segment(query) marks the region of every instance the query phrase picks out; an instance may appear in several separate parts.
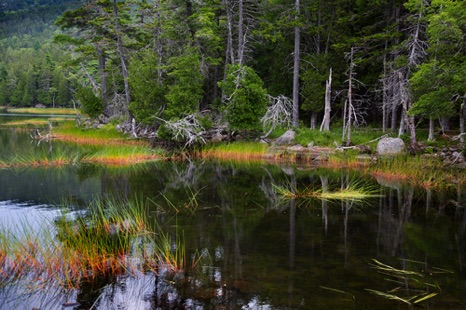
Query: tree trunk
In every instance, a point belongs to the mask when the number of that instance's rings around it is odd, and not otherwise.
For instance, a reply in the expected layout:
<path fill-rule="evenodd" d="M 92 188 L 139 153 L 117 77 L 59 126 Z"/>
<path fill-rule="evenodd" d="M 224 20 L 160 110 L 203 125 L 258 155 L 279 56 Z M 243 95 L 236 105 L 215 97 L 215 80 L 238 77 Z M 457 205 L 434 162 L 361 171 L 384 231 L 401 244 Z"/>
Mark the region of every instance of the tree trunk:
<path fill-rule="evenodd" d="M 227 45 L 225 50 L 224 73 L 223 81 L 227 80 L 226 79 L 227 70 L 227 66 L 234 63 L 233 39 L 233 16 L 232 9 L 230 3 L 231 0 L 224 0 L 224 4 L 226 12 L 227 18 Z M 224 96 L 222 94 L 222 102 L 226 101 L 225 100 Z"/>
<path fill-rule="evenodd" d="M 128 109 L 128 106 L 131 100 L 130 95 L 129 79 L 128 76 L 129 76 L 126 64 L 123 46 L 119 25 L 118 15 L 117 0 L 113 0 L 113 6 L 115 22 L 115 29 L 117 41 L 117 46 L 120 58 L 122 74 L 123 76 L 125 91 L 126 103 L 126 107 L 124 108 Z"/>
<path fill-rule="evenodd" d="M 397 106 L 395 105 L 393 105 L 391 109 L 391 131 L 393 134 L 396 130 L 397 124 Z"/>
<path fill-rule="evenodd" d="M 466 94 L 463 99 L 463 102 L 460 107 L 459 119 L 460 125 L 460 140 L 461 146 L 464 146 L 465 138 L 464 139 L 465 127 L 465 123 L 466 105 Z"/>
<path fill-rule="evenodd" d="M 237 63 L 240 65 L 244 64 L 243 63 L 243 58 L 245 45 L 244 38 L 244 26 L 243 5 L 243 0 L 238 0 L 238 42 L 237 59 Z"/>
<path fill-rule="evenodd" d="M 300 69 L 299 71 L 300 61 L 300 29 L 299 25 L 296 25 L 294 30 L 295 34 L 294 41 L 294 54 L 293 77 L 293 100 L 292 123 L 292 127 L 299 127 L 299 75 Z M 295 20 L 297 23 L 299 19 L 300 9 L 300 0 L 295 0 Z"/>
<path fill-rule="evenodd" d="M 101 80 L 101 95 L 103 107 L 103 114 L 108 117 L 112 115 L 111 114 L 109 110 L 108 97 L 107 85 L 106 80 L 106 74 L 105 70 L 106 64 L 106 60 L 105 55 L 101 47 L 97 47 L 98 58 L 99 64 L 99 72 Z"/>
<path fill-rule="evenodd" d="M 330 129 L 330 122 L 331 102 L 331 93 L 332 73 L 332 69 L 330 69 L 329 74 L 328 80 L 326 82 L 325 103 L 324 115 L 322 123 L 320 129 L 320 131 L 329 131 Z"/>
<path fill-rule="evenodd" d="M 428 141 L 433 141 L 434 139 L 434 120 L 431 116 L 429 119 L 429 128 Z"/>
<path fill-rule="evenodd" d="M 157 9 L 156 14 L 157 23 L 156 32 L 156 50 L 158 58 L 157 71 L 157 82 L 160 87 L 162 84 L 163 71 L 162 70 L 163 52 L 162 39 L 161 20 L 161 16 L 160 12 L 161 8 L 160 0 L 157 0 L 155 5 Z"/>
<path fill-rule="evenodd" d="M 349 57 L 350 62 L 349 66 L 348 79 L 348 86 L 347 105 L 348 105 L 346 110 L 347 112 L 347 117 L 346 124 L 344 127 L 344 141 L 346 145 L 350 145 L 351 141 L 351 129 L 353 118 L 354 111 L 353 107 L 352 92 L 353 84 L 353 80 L 354 60 L 354 47 L 351 47 L 351 51 Z M 345 124 L 345 119 L 344 122 Z"/>
<path fill-rule="evenodd" d="M 310 124 L 310 129 L 314 129 L 313 130 L 317 128 L 317 113 L 313 111 L 311 111 Z"/>

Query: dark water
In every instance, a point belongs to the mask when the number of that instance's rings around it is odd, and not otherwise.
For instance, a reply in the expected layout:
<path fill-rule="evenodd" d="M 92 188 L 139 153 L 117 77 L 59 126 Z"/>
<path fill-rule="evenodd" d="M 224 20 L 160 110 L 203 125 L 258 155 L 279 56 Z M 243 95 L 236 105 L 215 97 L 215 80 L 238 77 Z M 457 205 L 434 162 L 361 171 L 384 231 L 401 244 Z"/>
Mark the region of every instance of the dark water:
<path fill-rule="evenodd" d="M 152 211 L 167 232 L 183 231 L 188 257 L 201 252 L 205 259 L 194 269 L 189 267 L 175 279 L 166 279 L 164 275 L 140 274 L 98 279 L 91 283 L 83 283 L 81 290 L 64 290 L 54 287 L 43 290 L 26 289 L 24 284 L 0 286 L 0 309 L 186 309 L 410 309 L 409 305 L 373 294 L 370 290 L 387 292 L 393 289 L 393 294 L 414 296 L 422 292 L 439 292 L 435 296 L 414 306 L 429 309 L 466 309 L 465 245 L 466 207 L 466 188 L 452 186 L 450 191 L 440 193 L 402 187 L 397 184 L 380 184 L 344 170 L 331 171 L 257 164 L 239 164 L 204 161 L 165 162 L 120 169 L 99 166 L 83 165 L 49 168 L 0 169 L 0 225 L 10 226 L 26 217 L 36 220 L 34 225 L 40 225 L 40 218 L 57 216 L 57 205 L 65 198 L 84 210 L 89 202 L 97 197 L 117 196 L 127 199 L 149 199 L 163 206 L 167 200 L 183 210 L 195 193 L 197 207 L 174 214 L 159 214 L 155 204 Z M 358 202 L 329 202 L 318 200 L 282 200 L 275 190 L 274 184 L 300 191 L 310 186 L 336 188 L 349 181 L 373 185 L 381 196 Z M 7 152 L 29 152 L 41 147 L 31 143 L 27 134 L 0 129 L 0 159 Z M 408 283 L 407 277 L 393 277 L 387 270 L 385 275 L 374 267 L 374 259 L 389 266 L 420 273 L 417 284 Z"/>

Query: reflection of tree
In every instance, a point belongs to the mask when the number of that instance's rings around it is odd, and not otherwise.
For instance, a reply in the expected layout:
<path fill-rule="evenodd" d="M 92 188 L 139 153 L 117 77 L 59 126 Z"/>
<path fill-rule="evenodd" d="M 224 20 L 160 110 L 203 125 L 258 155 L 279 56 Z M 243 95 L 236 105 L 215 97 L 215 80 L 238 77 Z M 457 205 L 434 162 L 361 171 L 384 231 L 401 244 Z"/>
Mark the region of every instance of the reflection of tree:
<path fill-rule="evenodd" d="M 414 188 L 403 188 L 399 187 L 394 189 L 392 188 L 384 190 L 387 198 L 381 198 L 380 201 L 379 215 L 378 238 L 377 244 L 380 246 L 381 244 L 385 247 L 385 251 L 392 256 L 396 256 L 403 241 L 403 236 L 405 225 L 410 221 L 414 192 Z M 394 199 L 397 198 L 398 203 L 395 206 Z M 396 215 L 394 211 L 398 211 Z M 397 205 L 398 210 L 395 209 Z"/>
<path fill-rule="evenodd" d="M 458 256 L 459 269 L 461 274 L 463 275 L 466 273 L 465 270 L 466 265 L 465 258 L 465 243 L 466 221 L 466 199 L 463 194 L 465 191 L 464 185 L 458 184 L 457 187 L 457 197 L 455 213 L 455 217 L 460 220 L 459 226 L 455 234 L 455 239 L 457 248 Z"/>

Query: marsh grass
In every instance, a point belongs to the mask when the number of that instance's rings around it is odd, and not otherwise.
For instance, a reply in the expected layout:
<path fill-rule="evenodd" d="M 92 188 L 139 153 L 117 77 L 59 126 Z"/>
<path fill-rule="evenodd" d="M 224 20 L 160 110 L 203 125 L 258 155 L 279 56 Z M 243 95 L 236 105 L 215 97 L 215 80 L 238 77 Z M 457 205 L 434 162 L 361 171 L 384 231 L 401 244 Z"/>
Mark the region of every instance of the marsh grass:
<path fill-rule="evenodd" d="M 129 139 L 124 135 L 116 130 L 111 124 L 108 124 L 102 128 L 96 129 L 86 129 L 75 126 L 74 120 L 62 124 L 54 129 L 57 139 L 64 141 L 77 143 L 87 145 L 128 145 L 137 146 L 137 145 L 149 147 L 149 143 L 145 141 Z"/>
<path fill-rule="evenodd" d="M 385 291 L 370 289 L 365 290 L 377 296 L 387 299 L 392 300 L 408 305 L 411 309 L 415 306 L 436 296 L 441 292 L 439 285 L 430 281 L 427 276 L 426 265 L 424 262 L 417 262 L 423 271 L 410 270 L 406 268 L 404 269 L 397 268 L 374 259 L 373 258 L 371 265 L 372 268 L 385 277 L 383 279 L 395 287 Z M 416 262 L 411 261 L 407 262 L 411 265 Z"/>
<path fill-rule="evenodd" d="M 273 184 L 274 188 L 279 195 L 286 199 L 318 199 L 330 201 L 348 200 L 353 201 L 362 201 L 369 198 L 380 197 L 380 188 L 360 181 L 353 181 L 338 188 L 330 188 L 326 190 L 322 188 L 318 188 L 315 186 L 309 186 L 302 190 L 295 189 L 289 185 L 287 186 L 281 186 Z"/>
<path fill-rule="evenodd" d="M 23 221 L 14 231 L 4 229 L 0 230 L 0 283 L 7 284 L 26 279 L 38 287 L 44 286 L 51 281 L 65 288 L 78 287 L 83 280 L 107 275 L 132 274 L 149 271 L 157 273 L 161 270 L 175 272 L 185 268 L 186 258 L 183 234 L 177 232 L 174 236 L 164 232 L 155 221 L 151 223 L 144 203 L 119 200 L 97 200 L 90 204 L 84 213 L 69 212 L 71 205 L 64 208 L 62 214 L 55 220 L 42 219 L 40 231 L 30 223 Z"/>
<path fill-rule="evenodd" d="M 68 150 L 58 148 L 53 152 L 49 152 L 45 150 L 32 151 L 24 153 L 18 154 L 14 154 L 9 156 L 10 158 L 0 161 L 0 167 L 5 168 L 37 167 L 52 166 L 54 167 L 77 163 L 80 158 L 80 154 L 72 152 Z"/>
<path fill-rule="evenodd" d="M 389 182 L 394 181 L 408 184 L 425 188 L 444 188 L 454 183 L 466 183 L 466 175 L 463 171 L 456 169 L 450 169 L 444 166 L 442 162 L 435 158 L 416 156 L 405 156 L 398 156 L 390 158 L 380 158 L 374 166 L 368 168 L 367 172 L 371 175 Z"/>

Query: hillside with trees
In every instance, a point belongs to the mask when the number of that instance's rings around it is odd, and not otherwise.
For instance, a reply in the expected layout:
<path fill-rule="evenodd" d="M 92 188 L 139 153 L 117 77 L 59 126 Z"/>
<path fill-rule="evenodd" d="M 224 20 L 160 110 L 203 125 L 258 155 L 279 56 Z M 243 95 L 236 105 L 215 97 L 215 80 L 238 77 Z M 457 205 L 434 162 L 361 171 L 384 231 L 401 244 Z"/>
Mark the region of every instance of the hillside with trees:
<path fill-rule="evenodd" d="M 264 114 L 272 115 L 268 126 L 288 124 L 326 130 L 336 125 L 344 129 L 343 143 L 351 144 L 351 131 L 356 127 L 369 124 L 387 131 L 408 135 L 412 147 L 417 143 L 416 128 L 428 128 L 432 140 L 435 127 L 445 131 L 451 128 L 463 133 L 466 95 L 465 67 L 466 53 L 466 2 L 450 0 L 294 0 L 257 1 L 253 0 L 209 0 L 200 2 L 188 0 L 130 0 L 42 1 L 4 1 L 0 13 L 0 104 L 14 106 L 54 105 L 66 106 L 79 105 L 85 113 L 105 121 L 129 122 L 133 119 L 138 126 L 159 130 L 159 135 L 172 136 L 185 130 L 195 131 L 219 123 L 226 123 L 231 130 L 260 130 Z M 69 8 L 53 24 L 49 21 L 63 12 L 65 7 Z"/>

